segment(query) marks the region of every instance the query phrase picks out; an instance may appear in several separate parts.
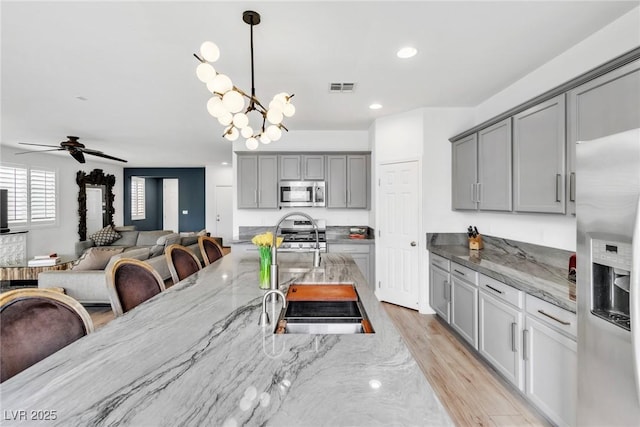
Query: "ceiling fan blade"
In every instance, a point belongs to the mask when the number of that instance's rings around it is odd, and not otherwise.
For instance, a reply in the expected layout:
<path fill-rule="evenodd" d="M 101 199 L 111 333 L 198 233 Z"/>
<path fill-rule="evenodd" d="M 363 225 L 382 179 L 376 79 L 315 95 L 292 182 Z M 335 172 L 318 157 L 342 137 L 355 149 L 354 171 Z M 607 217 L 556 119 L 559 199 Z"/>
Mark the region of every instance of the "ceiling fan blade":
<path fill-rule="evenodd" d="M 18 144 L 25 145 L 39 146 L 46 147 L 55 147 L 59 148 L 61 146 L 57 145 L 42 144 L 32 143 L 27 143 L 21 142 Z"/>
<path fill-rule="evenodd" d="M 60 151 L 65 151 L 65 149 L 61 148 L 52 148 L 54 149 L 40 150 L 34 150 L 22 152 L 15 153 L 16 155 L 20 154 L 37 153 L 43 152 Z"/>
<path fill-rule="evenodd" d="M 127 162 L 127 160 L 122 159 L 108 155 L 96 150 L 90 150 L 84 149 L 83 151 L 87 154 L 88 154 L 109 159 L 118 161 L 123 162 Z"/>
<path fill-rule="evenodd" d="M 84 163 L 86 162 L 84 156 L 82 152 L 78 150 L 69 150 L 69 152 L 73 158 L 77 160 L 80 163 Z"/>

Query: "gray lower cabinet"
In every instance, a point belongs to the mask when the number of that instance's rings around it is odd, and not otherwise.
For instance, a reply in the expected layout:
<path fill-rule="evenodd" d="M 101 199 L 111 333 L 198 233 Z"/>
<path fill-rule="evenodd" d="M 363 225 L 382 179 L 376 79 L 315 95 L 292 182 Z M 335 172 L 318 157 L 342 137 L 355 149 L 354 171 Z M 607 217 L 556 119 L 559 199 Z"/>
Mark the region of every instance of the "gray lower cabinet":
<path fill-rule="evenodd" d="M 476 194 L 477 180 L 477 135 L 473 134 L 452 144 L 452 209 L 458 209 L 473 210 L 477 209 L 477 198 Z"/>
<path fill-rule="evenodd" d="M 277 208 L 278 204 L 278 196 L 277 192 L 278 178 L 278 159 L 276 155 L 239 155 L 237 160 L 238 170 L 238 208 Z"/>
<path fill-rule="evenodd" d="M 640 127 L 640 59 L 590 81 L 568 92 L 567 97 L 567 165 L 569 176 L 567 184 L 568 199 L 567 212 L 575 215 L 575 145 L 577 141 L 589 140 L 621 132 Z"/>
<path fill-rule="evenodd" d="M 449 261 L 435 254 L 431 254 L 430 283 L 430 290 L 429 294 L 430 300 L 430 305 L 439 316 L 448 323 L 450 322 L 451 292 L 451 288 L 449 268 Z"/>
<path fill-rule="evenodd" d="M 335 243 L 332 242 L 328 244 L 328 251 L 331 253 L 342 253 L 351 255 L 354 261 L 359 268 L 361 272 L 371 289 L 375 291 L 375 246 L 371 244 Z"/>
<path fill-rule="evenodd" d="M 525 392 L 528 399 L 552 420 L 557 426 L 574 426 L 576 421 L 577 379 L 577 345 L 575 337 L 576 319 L 575 314 L 558 308 L 536 298 L 527 295 L 527 313 L 525 323 L 525 329 L 523 333 L 526 380 Z"/>
<path fill-rule="evenodd" d="M 479 295 L 479 334 L 478 351 L 509 381 L 519 389 L 523 390 L 524 379 L 523 370 L 523 361 L 521 355 L 522 348 L 520 339 L 523 326 L 523 317 L 520 308 L 511 305 L 502 299 L 503 290 L 491 281 L 490 288 L 483 288 L 482 284 L 487 281 L 482 278 L 480 279 L 481 289 Z"/>
<path fill-rule="evenodd" d="M 451 306 L 450 325 L 466 340 L 477 350 L 478 338 L 478 319 L 477 314 L 478 302 L 477 273 L 455 263 L 451 263 Z"/>
<path fill-rule="evenodd" d="M 369 155 L 329 155 L 326 157 L 327 163 L 327 208 L 361 208 L 366 209 L 369 205 Z"/>
<path fill-rule="evenodd" d="M 512 140 L 511 117 L 478 132 L 478 180 L 476 186 L 476 199 L 479 210 L 512 211 Z"/>
<path fill-rule="evenodd" d="M 563 94 L 513 116 L 514 210 L 520 212 L 565 213 L 565 187 L 564 183 L 565 169 L 565 95 Z"/>

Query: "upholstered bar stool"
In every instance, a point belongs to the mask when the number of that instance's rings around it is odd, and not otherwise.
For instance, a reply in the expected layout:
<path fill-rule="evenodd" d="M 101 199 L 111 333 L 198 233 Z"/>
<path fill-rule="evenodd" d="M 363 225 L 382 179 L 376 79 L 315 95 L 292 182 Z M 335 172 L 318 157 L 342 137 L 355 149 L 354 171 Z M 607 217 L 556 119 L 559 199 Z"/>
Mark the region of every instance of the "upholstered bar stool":
<path fill-rule="evenodd" d="M 174 284 L 182 280 L 201 269 L 202 267 L 198 258 L 190 249 L 178 244 L 173 244 L 166 247 L 165 254 Z"/>
<path fill-rule="evenodd" d="M 198 239 L 198 243 L 205 266 L 209 265 L 216 261 L 224 256 L 223 250 L 221 246 L 214 238 L 207 236 L 200 236 Z"/>
<path fill-rule="evenodd" d="M 19 289 L 0 294 L 0 382 L 3 382 L 94 330 L 93 323 L 89 314 L 83 306 L 73 298 L 62 293 L 47 289 Z"/>
<path fill-rule="evenodd" d="M 112 310 L 116 316 L 120 316 L 145 301 L 165 290 L 164 282 L 156 270 L 148 264 L 140 260 L 127 258 L 122 258 L 115 262 L 110 272 L 107 272 L 107 284 Z"/>

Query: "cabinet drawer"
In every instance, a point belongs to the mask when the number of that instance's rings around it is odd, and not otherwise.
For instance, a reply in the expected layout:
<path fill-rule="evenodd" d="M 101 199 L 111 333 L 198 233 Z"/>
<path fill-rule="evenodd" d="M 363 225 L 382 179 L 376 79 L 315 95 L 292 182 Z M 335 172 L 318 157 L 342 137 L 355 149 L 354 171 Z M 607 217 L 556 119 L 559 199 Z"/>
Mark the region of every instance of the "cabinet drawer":
<path fill-rule="evenodd" d="M 478 273 L 474 270 L 456 263 L 452 261 L 451 266 L 451 274 L 475 285 L 477 285 L 478 281 Z"/>
<path fill-rule="evenodd" d="M 524 308 L 524 293 L 521 291 L 483 274 L 479 274 L 479 287 L 489 294 L 514 306 L 520 308 Z"/>
<path fill-rule="evenodd" d="M 577 333 L 577 317 L 575 313 L 570 312 L 538 298 L 527 295 L 526 298 L 526 308 L 527 314 L 533 316 L 551 327 L 568 335 L 575 340 Z"/>
<path fill-rule="evenodd" d="M 450 261 L 447 259 L 439 255 L 430 252 L 430 256 L 431 264 L 436 266 L 446 271 L 449 271 L 450 267 Z"/>
<path fill-rule="evenodd" d="M 332 244 L 328 243 L 328 253 L 362 253 L 369 254 L 370 250 L 370 246 L 366 244 Z"/>

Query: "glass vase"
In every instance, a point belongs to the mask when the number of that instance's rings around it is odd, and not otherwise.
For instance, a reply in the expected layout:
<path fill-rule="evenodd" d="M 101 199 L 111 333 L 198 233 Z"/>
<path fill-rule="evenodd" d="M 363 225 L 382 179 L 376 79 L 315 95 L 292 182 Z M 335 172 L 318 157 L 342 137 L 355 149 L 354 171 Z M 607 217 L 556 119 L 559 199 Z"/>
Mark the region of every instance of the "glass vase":
<path fill-rule="evenodd" d="M 260 246 L 259 249 L 260 260 L 259 279 L 259 287 L 262 289 L 270 289 L 270 278 L 271 256 L 271 248 L 268 246 Z"/>

